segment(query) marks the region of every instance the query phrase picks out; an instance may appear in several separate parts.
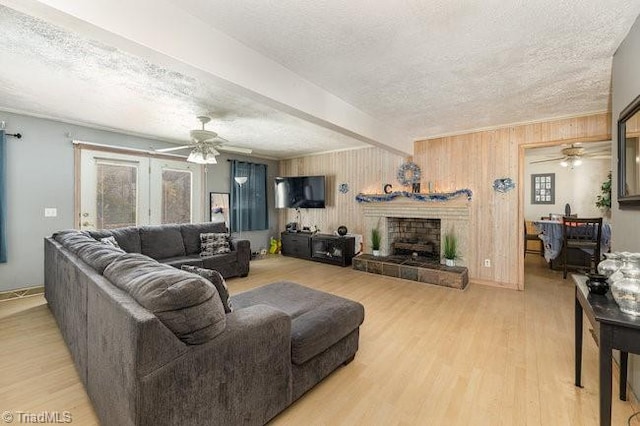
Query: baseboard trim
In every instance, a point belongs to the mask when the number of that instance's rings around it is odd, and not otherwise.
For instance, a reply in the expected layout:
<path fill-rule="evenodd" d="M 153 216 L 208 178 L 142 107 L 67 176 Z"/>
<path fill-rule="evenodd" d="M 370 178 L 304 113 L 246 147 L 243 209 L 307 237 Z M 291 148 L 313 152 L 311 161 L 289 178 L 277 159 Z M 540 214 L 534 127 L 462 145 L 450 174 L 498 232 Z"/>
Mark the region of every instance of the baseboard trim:
<path fill-rule="evenodd" d="M 518 284 L 512 283 L 510 283 L 495 281 L 476 279 L 469 278 L 469 283 L 481 285 L 486 286 L 501 288 L 516 290 L 518 290 L 517 285 Z"/>
<path fill-rule="evenodd" d="M 0 292 L 0 302 L 21 298 L 39 295 L 44 293 L 44 286 L 36 286 L 32 287 L 16 289 Z"/>

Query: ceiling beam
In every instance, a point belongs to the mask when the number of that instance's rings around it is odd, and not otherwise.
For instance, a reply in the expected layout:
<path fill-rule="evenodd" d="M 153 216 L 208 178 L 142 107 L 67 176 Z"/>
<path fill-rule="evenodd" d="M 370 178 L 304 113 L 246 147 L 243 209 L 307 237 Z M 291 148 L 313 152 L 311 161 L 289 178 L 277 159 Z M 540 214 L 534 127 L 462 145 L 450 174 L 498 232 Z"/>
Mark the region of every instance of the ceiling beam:
<path fill-rule="evenodd" d="M 383 120 L 373 117 L 254 50 L 221 32 L 180 8 L 179 3 L 165 0 L 130 0 L 126 1 L 104 0 L 79 1 L 74 0 L 0 0 L 2 4 L 25 13 L 144 58 L 153 63 L 160 63 L 189 75 L 207 79 L 224 88 L 302 119 L 401 155 L 413 154 L 413 142 L 406 132 L 401 131 Z"/>

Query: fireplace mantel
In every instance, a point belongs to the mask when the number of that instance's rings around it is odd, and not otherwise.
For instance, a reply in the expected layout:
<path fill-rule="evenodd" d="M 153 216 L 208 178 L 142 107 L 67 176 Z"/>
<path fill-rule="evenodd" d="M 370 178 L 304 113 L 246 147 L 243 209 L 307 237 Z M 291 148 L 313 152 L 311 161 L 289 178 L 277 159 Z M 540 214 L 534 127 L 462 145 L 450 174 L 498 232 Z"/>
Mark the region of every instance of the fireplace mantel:
<path fill-rule="evenodd" d="M 383 203 L 370 203 L 362 206 L 365 219 L 365 228 L 367 237 L 371 236 L 371 229 L 378 227 L 382 237 L 380 253 L 385 256 L 390 254 L 388 235 L 388 223 L 387 218 L 408 218 L 441 219 L 441 240 L 445 239 L 444 234 L 452 230 L 458 239 L 458 248 L 461 258 L 456 260 L 456 265 L 467 266 L 466 262 L 469 240 L 469 220 L 470 212 L 469 203 L 448 203 L 428 204 L 412 201 L 395 201 Z"/>

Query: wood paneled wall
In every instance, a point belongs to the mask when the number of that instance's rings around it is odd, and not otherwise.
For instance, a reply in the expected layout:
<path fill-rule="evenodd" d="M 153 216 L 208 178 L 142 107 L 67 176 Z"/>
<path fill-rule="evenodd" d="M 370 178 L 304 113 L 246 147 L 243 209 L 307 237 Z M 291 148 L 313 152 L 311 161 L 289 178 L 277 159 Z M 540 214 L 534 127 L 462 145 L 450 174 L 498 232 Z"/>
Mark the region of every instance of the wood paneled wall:
<path fill-rule="evenodd" d="M 393 185 L 395 190 L 400 188 L 396 178 L 396 171 L 403 161 L 403 157 L 393 154 L 379 148 L 365 148 L 317 155 L 281 161 L 279 167 L 279 176 L 326 175 L 326 186 L 327 205 L 325 209 L 301 209 L 301 216 L 300 221 L 303 226 L 318 226 L 322 233 L 332 233 L 341 225 L 346 225 L 350 233 L 362 234 L 364 230 L 364 219 L 361 205 L 355 201 L 355 196 L 359 193 L 382 193 L 383 184 L 389 183 Z M 279 224 L 282 231 L 287 222 L 297 221 L 295 209 L 279 209 Z M 342 183 L 349 184 L 349 192 L 345 194 L 339 192 L 337 186 Z M 363 235 L 366 245 L 369 236 Z"/>
<path fill-rule="evenodd" d="M 523 288 L 523 198 L 523 164 L 524 147 L 541 146 L 564 142 L 611 140 L 610 114 L 603 113 L 595 115 L 508 127 L 453 136 L 417 141 L 414 145 L 414 160 L 422 169 L 422 187 L 431 180 L 439 190 L 467 188 L 472 190 L 470 234 L 471 232 L 470 252 L 465 254 L 471 281 L 512 288 Z M 510 177 L 516 181 L 517 189 L 504 194 L 495 192 L 492 187 L 494 179 Z M 491 259 L 491 267 L 483 267 L 484 259 Z"/>
<path fill-rule="evenodd" d="M 523 156 L 525 147 L 541 146 L 582 141 L 611 140 L 610 114 L 603 114 L 507 127 L 415 142 L 413 159 L 422 169 L 422 188 L 424 193 L 430 181 L 439 192 L 469 187 L 474 193 L 471 203 L 471 237 L 469 253 L 464 253 L 471 280 L 477 283 L 523 289 L 523 183 Z M 318 226 L 322 232 L 331 233 L 340 225 L 346 225 L 351 233 L 364 233 L 362 207 L 354 200 L 357 193 L 381 193 L 384 183 L 391 183 L 396 191 L 400 189 L 396 176 L 398 166 L 406 159 L 377 148 L 366 148 L 304 157 L 281 161 L 279 166 L 280 176 L 327 175 L 327 209 L 302 209 L 300 221 L 305 226 Z M 510 177 L 516 181 L 517 189 L 504 194 L 495 192 L 492 187 L 494 179 Z M 282 208 L 279 212 L 279 226 L 282 231 L 286 223 L 297 220 L 295 210 Z M 337 186 L 341 183 L 347 183 L 350 189 L 347 194 L 340 193 Z M 484 259 L 491 259 L 491 267 L 483 267 Z M 368 236 L 363 235 L 367 245 Z"/>

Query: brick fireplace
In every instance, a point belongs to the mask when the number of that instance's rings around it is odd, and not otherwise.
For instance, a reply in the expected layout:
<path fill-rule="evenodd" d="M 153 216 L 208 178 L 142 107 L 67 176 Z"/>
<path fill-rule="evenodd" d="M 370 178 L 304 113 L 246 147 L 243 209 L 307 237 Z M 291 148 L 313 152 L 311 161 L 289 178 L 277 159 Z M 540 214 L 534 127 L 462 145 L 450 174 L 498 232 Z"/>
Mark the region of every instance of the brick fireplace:
<path fill-rule="evenodd" d="M 416 201 L 393 201 L 389 202 L 369 203 L 363 207 L 366 227 L 365 253 L 370 252 L 370 231 L 377 227 L 381 234 L 381 256 L 377 257 L 367 254 L 363 254 L 353 259 L 353 267 L 358 270 L 371 273 L 461 289 L 467 288 L 469 270 L 465 267 L 469 241 L 469 210 L 468 203 L 428 203 Z M 456 260 L 456 267 L 448 267 L 441 265 L 444 234 L 452 231 L 458 238 L 458 252 L 462 258 Z"/>
<path fill-rule="evenodd" d="M 390 254 L 397 255 L 411 255 L 415 253 L 419 256 L 439 260 L 441 232 L 441 219 L 403 218 L 387 217 L 388 240 L 390 243 Z"/>
<path fill-rule="evenodd" d="M 430 242 L 433 246 L 434 257 L 441 260 L 443 247 L 440 242 L 444 240 L 443 234 L 452 230 L 458 238 L 458 248 L 461 258 L 455 261 L 457 265 L 466 266 L 469 238 L 469 207 L 468 202 L 453 201 L 445 202 L 428 202 L 395 200 L 390 202 L 367 203 L 363 207 L 363 212 L 365 219 L 365 252 L 370 252 L 370 235 L 371 229 L 376 227 L 380 230 L 382 238 L 381 245 L 381 255 L 388 256 L 393 254 L 393 243 L 398 235 L 403 238 L 420 242 Z M 439 227 L 435 224 L 439 223 Z"/>

